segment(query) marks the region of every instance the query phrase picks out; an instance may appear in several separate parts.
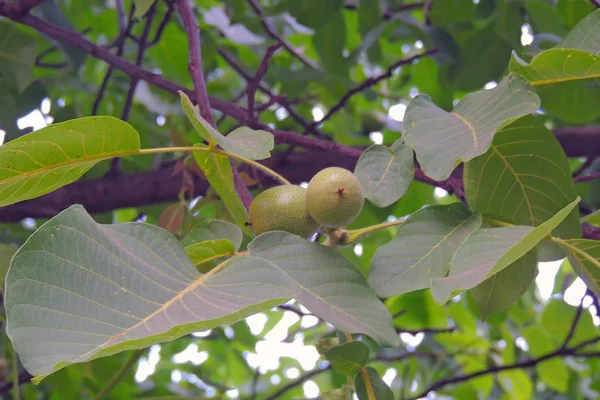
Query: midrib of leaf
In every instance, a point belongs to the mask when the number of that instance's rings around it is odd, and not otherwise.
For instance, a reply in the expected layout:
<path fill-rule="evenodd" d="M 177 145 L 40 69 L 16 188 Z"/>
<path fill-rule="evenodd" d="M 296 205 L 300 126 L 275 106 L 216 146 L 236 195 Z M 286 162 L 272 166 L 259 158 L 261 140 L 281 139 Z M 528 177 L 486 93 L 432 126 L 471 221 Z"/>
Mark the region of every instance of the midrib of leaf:
<path fill-rule="evenodd" d="M 160 313 L 163 312 L 176 302 L 181 300 L 183 296 L 200 286 L 209 278 L 217 272 L 223 269 L 231 259 L 229 259 L 224 261 L 196 280 L 151 314 L 144 318 L 134 325 L 126 329 L 122 332 L 112 337 L 105 342 L 97 346 L 93 349 L 82 355 L 72 362 L 74 363 L 85 359 L 106 346 L 116 339 L 126 334 L 139 326 L 147 323 L 151 319 Z M 192 315 L 196 315 L 182 302 L 181 303 Z M 178 324 L 174 324 L 175 327 Z"/>
<path fill-rule="evenodd" d="M 414 268 L 424 259 L 428 256 L 443 243 L 448 239 L 448 237 L 458 230 L 462 226 L 469 221 L 470 221 L 471 217 L 469 217 L 464 220 L 447 234 L 423 256 L 407 269 L 407 271 Z M 391 280 L 387 282 L 385 286 L 400 278 L 403 274 L 399 274 L 392 278 Z M 430 270 L 427 274 L 429 275 Z"/>
<path fill-rule="evenodd" d="M 31 171 L 20 172 L 15 170 L 10 170 L 11 172 L 15 172 L 19 174 L 0 181 L 0 184 L 4 184 L 20 180 L 27 177 L 47 172 L 67 166 L 76 166 L 88 163 L 94 161 L 99 161 L 103 159 L 136 154 L 141 151 L 137 148 L 136 150 L 124 151 L 99 154 L 91 157 L 74 159 L 70 157 L 67 161 L 55 164 L 43 165 L 39 168 Z M 26 154 L 37 163 L 31 155 L 25 151 L 21 150 L 16 150 L 8 149 L 12 151 L 20 151 Z"/>
<path fill-rule="evenodd" d="M 595 74 L 582 76 L 571 76 L 558 78 L 554 78 L 534 81 L 528 82 L 533 86 L 538 86 L 542 85 L 558 83 L 574 81 L 591 79 L 600 78 L 600 73 Z"/>
<path fill-rule="evenodd" d="M 463 124 L 465 124 L 471 133 L 473 138 L 473 151 L 474 153 L 477 149 L 478 145 L 478 140 L 477 135 L 475 130 L 469 121 L 461 115 L 455 112 L 450 113 L 458 118 Z"/>
<path fill-rule="evenodd" d="M 525 187 L 519 176 L 512 166 L 504 156 L 497 148 L 494 144 L 491 144 L 491 148 L 496 155 L 500 158 L 505 165 L 508 170 L 512 173 L 515 179 L 521 188 L 528 209 L 532 224 L 535 224 L 536 219 L 535 218 L 529 197 Z"/>
<path fill-rule="evenodd" d="M 396 156 L 396 154 L 394 151 L 393 154 L 391 156 L 390 160 L 387 165 L 382 175 L 375 185 L 375 187 L 372 192 L 373 192 L 378 188 L 385 178 L 387 174 L 388 174 L 392 164 Z"/>

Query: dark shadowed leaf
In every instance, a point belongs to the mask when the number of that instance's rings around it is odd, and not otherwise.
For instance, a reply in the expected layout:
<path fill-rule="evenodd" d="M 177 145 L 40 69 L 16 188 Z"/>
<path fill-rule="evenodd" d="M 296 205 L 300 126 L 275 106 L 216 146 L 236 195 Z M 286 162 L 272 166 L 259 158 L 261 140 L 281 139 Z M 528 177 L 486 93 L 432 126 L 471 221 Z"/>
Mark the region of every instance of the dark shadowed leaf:
<path fill-rule="evenodd" d="M 524 226 L 513 226 L 498 228 L 492 228 L 480 229 L 469 236 L 456 253 L 452 261 L 448 278 L 433 278 L 432 293 L 438 302 L 445 302 L 458 293 L 472 288 L 501 271 L 531 250 L 566 218 L 581 199 L 578 198 L 547 221 L 535 228 Z"/>
<path fill-rule="evenodd" d="M 537 259 L 535 250 L 532 250 L 524 256 L 511 264 L 501 271 L 490 278 L 487 279 L 472 289 L 471 292 L 479 310 L 484 318 L 494 313 L 503 311 L 507 309 L 525 293 L 530 287 L 537 273 Z"/>
<path fill-rule="evenodd" d="M 359 372 L 364 367 L 368 361 L 369 355 L 369 347 L 365 344 L 359 341 L 352 341 L 331 348 L 324 353 L 325 358 L 330 362 L 334 370 L 344 375 L 353 376 Z"/>
<path fill-rule="evenodd" d="M 140 145 L 138 134 L 129 124 L 113 117 L 101 116 L 103 117 L 87 117 L 51 125 L 16 139 L 0 147 L 0 206 L 4 206 L 43 195 L 75 181 L 99 161 L 138 152 Z"/>
<path fill-rule="evenodd" d="M 240 228 L 251 235 L 251 231 L 246 225 L 248 218 L 247 212 L 235 189 L 232 167 L 228 157 L 209 152 L 194 152 L 193 157 L 204 173 L 209 183 L 222 200 L 233 219 Z"/>
<path fill-rule="evenodd" d="M 334 250 L 319 244 L 310 242 L 292 234 L 281 232 L 268 232 L 257 237 L 248 247 L 251 254 L 267 260 L 276 265 L 293 279 L 302 290 L 296 298 L 300 303 L 316 315 L 332 324 L 338 329 L 351 333 L 365 333 L 384 345 L 398 346 L 399 338 L 392 326 L 392 319 L 386 307 L 382 304 L 361 274 L 351 262 Z"/>
<path fill-rule="evenodd" d="M 36 57 L 37 43 L 36 39 L 20 30 L 15 22 L 10 21 L 3 18 L 0 22 L 0 75 L 6 77 L 6 83 L 14 87 L 20 92 L 30 85 L 33 78 L 33 69 Z"/>
<path fill-rule="evenodd" d="M 576 193 L 568 161 L 563 150 L 553 134 L 547 129 L 541 121 L 532 116 L 525 116 L 498 131 L 488 152 L 466 163 L 464 171 L 465 192 L 470 206 L 484 214 L 489 214 L 505 218 L 516 224 L 537 226 L 550 218 L 576 198 Z M 569 238 L 580 237 L 581 233 L 577 208 L 552 232 L 559 237 Z"/>
<path fill-rule="evenodd" d="M 481 226 L 481 217 L 479 213 L 471 214 L 460 202 L 446 206 L 440 205 L 428 207 L 415 213 L 399 227 L 395 237 L 388 243 L 378 248 L 371 262 L 371 266 L 369 270 L 369 283 L 380 297 L 389 297 L 413 291 L 430 287 L 432 277 L 445 277 L 453 257 L 457 250 L 468 236 Z"/>
<path fill-rule="evenodd" d="M 333 13 L 327 23 L 317 29 L 312 39 L 314 47 L 318 54 L 326 71 L 338 75 L 347 76 L 347 68 L 345 59 L 343 53 L 346 41 L 346 29 L 344 17 L 341 10 L 339 12 Z"/>
<path fill-rule="evenodd" d="M 392 391 L 378 374 L 376 370 L 370 367 L 368 367 L 363 369 L 356 375 L 355 380 L 356 393 L 359 399 L 360 400 L 369 400 L 373 399 L 382 400 L 394 400 L 394 395 Z"/>
<path fill-rule="evenodd" d="M 541 380 L 552 389 L 560 393 L 566 393 L 569 383 L 569 378 L 570 372 L 562 359 L 558 358 L 553 358 L 537 365 L 536 370 Z M 549 333 L 539 325 L 530 325 L 521 332 L 529 347 L 529 353 L 534 357 L 540 357 L 555 350 L 556 346 Z"/>
<path fill-rule="evenodd" d="M 4 283 L 7 272 L 9 268 L 10 262 L 12 258 L 18 249 L 13 246 L 5 244 L 0 244 L 0 290 L 4 291 Z"/>
<path fill-rule="evenodd" d="M 565 240 L 563 246 L 567 251 L 568 257 L 572 267 L 589 288 L 600 295 L 600 242 L 595 240 L 579 239 Z"/>
<path fill-rule="evenodd" d="M 358 10 L 359 22 L 359 30 L 363 38 L 363 43 L 368 40 L 372 40 L 370 46 L 369 44 L 367 52 L 370 62 L 380 62 L 382 55 L 378 39 L 380 34 L 387 25 L 388 24 L 382 21 L 381 14 L 382 16 L 381 3 L 377 0 L 364 0 L 359 2 Z M 376 40 L 369 39 L 368 35 L 374 36 Z"/>
<path fill-rule="evenodd" d="M 7 332 L 18 352 L 25 368 L 39 381 L 46 375 L 73 363 L 81 362 L 131 349 L 144 348 L 152 344 L 171 340 L 196 331 L 209 329 L 221 324 L 234 322 L 248 315 L 271 308 L 297 294 L 297 285 L 270 263 L 251 256 L 235 257 L 203 276 L 193 266 L 180 243 L 169 233 L 155 226 L 138 223 L 111 225 L 97 224 L 81 206 L 76 205 L 59 214 L 36 231 L 14 257 L 7 277 L 6 292 Z"/>
<path fill-rule="evenodd" d="M 366 198 L 379 207 L 386 207 L 394 203 L 402 197 L 408 188 L 412 181 L 414 176 L 414 161 L 412 149 L 407 146 L 399 144 L 395 144 L 390 147 L 379 145 L 374 145 L 365 150 L 358 161 L 354 172 L 359 179 L 363 188 Z"/>
<path fill-rule="evenodd" d="M 270 152 L 274 146 L 274 142 L 273 135 L 267 131 L 259 130 L 255 130 L 245 127 L 238 128 L 231 132 L 226 136 L 223 135 L 202 118 L 198 109 L 184 92 L 180 91 L 182 107 L 186 115 L 200 136 L 209 143 L 210 147 L 218 145 L 228 152 L 253 160 L 260 160 L 270 157 Z"/>
<path fill-rule="evenodd" d="M 305 0 L 301 1 L 293 0 L 284 0 L 271 10 L 270 9 L 270 14 L 280 13 L 286 11 L 295 17 L 299 23 L 311 28 L 316 29 L 328 23 L 333 14 L 339 11 L 345 2 L 342 0 L 332 0 L 325 2 L 321 0 Z M 318 13 L 314 11 L 318 9 Z"/>
<path fill-rule="evenodd" d="M 427 175 L 435 180 L 443 180 L 449 177 L 456 164 L 462 161 L 468 161 L 484 153 L 488 150 L 497 129 L 505 120 L 526 115 L 538 109 L 539 99 L 526 82 L 515 74 L 510 74 L 497 87 L 468 94 L 464 97 L 453 111 L 449 113 L 435 106 L 427 95 L 418 95 L 409 103 L 404 120 L 404 141 L 414 149 L 420 164 Z"/>

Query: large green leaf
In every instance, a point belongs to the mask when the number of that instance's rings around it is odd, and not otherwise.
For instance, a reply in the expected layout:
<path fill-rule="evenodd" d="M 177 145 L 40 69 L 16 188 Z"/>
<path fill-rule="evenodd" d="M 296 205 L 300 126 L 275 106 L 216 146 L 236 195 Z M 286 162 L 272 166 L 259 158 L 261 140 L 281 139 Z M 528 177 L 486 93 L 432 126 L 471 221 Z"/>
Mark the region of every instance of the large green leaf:
<path fill-rule="evenodd" d="M 556 347 L 562 345 L 571 331 L 572 323 L 577 313 L 577 308 L 568 304 L 561 298 L 554 297 L 550 299 L 541 314 L 540 323 L 544 331 L 548 332 Z M 569 346 L 575 346 L 581 343 L 596 337 L 598 333 L 598 329 L 594 324 L 592 313 L 583 311 L 580 316 L 578 324 L 569 343 Z"/>
<path fill-rule="evenodd" d="M 489 148 L 497 129 L 505 120 L 526 115 L 538 109 L 539 99 L 524 80 L 515 74 L 510 74 L 494 89 L 479 91 L 466 95 L 452 112 L 447 112 L 434 105 L 427 95 L 418 95 L 409 103 L 404 120 L 404 141 L 415 150 L 418 160 L 427 176 L 437 180 L 443 180 L 449 177 L 456 164 L 461 161 L 468 161 L 486 152 Z"/>
<path fill-rule="evenodd" d="M 373 399 L 382 400 L 394 400 L 394 395 L 392 391 L 378 374 L 376 370 L 370 367 L 367 367 L 362 370 L 356 375 L 355 380 L 356 393 L 359 399 L 360 400 L 369 400 Z"/>
<path fill-rule="evenodd" d="M 371 262 L 368 279 L 369 283 L 380 297 L 389 297 L 421 289 L 430 287 L 432 277 L 445 277 L 453 257 L 457 250 L 468 236 L 481 226 L 481 217 L 479 213 L 472 214 L 460 203 L 455 203 L 447 206 L 441 205 L 428 207 L 418 211 L 399 227 L 395 237 L 388 243 L 378 248 Z"/>
<path fill-rule="evenodd" d="M 520 298 L 530 287 L 537 273 L 537 262 L 536 251 L 534 249 L 496 274 L 482 282 L 471 290 L 472 295 L 483 318 L 498 312 L 504 311 Z"/>
<path fill-rule="evenodd" d="M 203 221 L 193 227 L 193 228 L 182 240 L 182 245 L 187 246 L 206 241 L 217 240 L 229 240 L 234 245 L 234 249 L 237 250 L 240 248 L 243 238 L 242 231 L 234 224 L 221 220 L 209 220 L 207 221 Z"/>
<path fill-rule="evenodd" d="M 539 120 L 532 116 L 525 116 L 498 131 L 488 152 L 472 160 L 465 164 L 464 175 L 465 192 L 470 206 L 484 214 L 489 214 L 505 218 L 516 224 L 537 226 L 550 218 L 576 198 L 576 193 L 568 161 L 563 150 L 553 134 Z M 572 238 L 581 236 L 581 229 L 576 208 L 552 234 L 560 237 Z"/>
<path fill-rule="evenodd" d="M 407 146 L 398 143 L 394 143 L 391 148 L 381 145 L 373 145 L 363 152 L 356 165 L 354 173 L 359 179 L 365 193 L 365 197 L 378 207 L 386 207 L 394 203 L 402 197 L 408 188 L 412 181 L 414 176 L 414 164 L 413 151 Z"/>
<path fill-rule="evenodd" d="M 568 253 L 568 257 L 572 267 L 589 288 L 600 295 L 600 241 L 583 239 L 572 239 L 562 242 L 563 246 Z"/>
<path fill-rule="evenodd" d="M 247 233 L 251 235 L 251 230 L 247 227 L 248 217 L 247 212 L 235 189 L 232 166 L 228 157 L 211 152 L 194 152 L 193 157 L 204 173 L 206 178 L 211 186 L 220 197 L 233 219 L 239 227 Z"/>
<path fill-rule="evenodd" d="M 562 359 L 558 358 L 552 358 L 537 365 L 536 370 L 541 380 L 550 388 L 560 393 L 566 393 L 568 387 L 570 372 Z M 529 353 L 534 357 L 540 357 L 556 350 L 556 346 L 549 333 L 539 325 L 530 325 L 523 330 L 522 334 L 529 346 Z"/>
<path fill-rule="evenodd" d="M 296 282 L 300 288 L 300 293 L 296 298 L 300 303 L 316 315 L 340 329 L 350 333 L 363 333 L 386 345 L 398 346 L 399 338 L 392 326 L 392 319 L 387 309 L 377 297 L 362 275 L 351 262 L 334 250 L 317 243 L 313 243 L 289 233 L 275 231 L 262 234 L 249 244 L 248 248 L 251 254 L 267 260 L 276 265 Z"/>
<path fill-rule="evenodd" d="M 344 6 L 344 0 L 331 0 L 324 2 L 321 0 L 305 0 L 301 1 L 293 0 L 285 0 L 269 11 L 269 14 L 279 13 L 287 11 L 301 24 L 311 28 L 316 29 L 328 23 L 333 14 L 334 14 Z"/>
<path fill-rule="evenodd" d="M 193 126 L 203 139 L 207 141 L 211 147 L 217 144 L 227 151 L 252 160 L 262 160 L 270 157 L 270 152 L 274 146 L 274 138 L 271 133 L 263 130 L 254 130 L 247 127 L 240 127 L 231 132 L 226 136 L 223 135 L 202 118 L 199 111 L 198 106 L 194 106 L 190 99 L 184 92 L 179 91 L 183 110 Z"/>
<path fill-rule="evenodd" d="M 564 22 L 568 28 L 574 27 L 582 19 L 595 10 L 594 6 L 589 1 L 569 0 L 558 0 L 556 7 L 557 12 L 562 16 Z"/>
<path fill-rule="evenodd" d="M 581 200 L 578 198 L 551 218 L 537 227 L 519 226 L 480 229 L 469 236 L 458 250 L 452 261 L 449 274 L 444 278 L 433 278 L 432 293 L 437 302 L 445 302 L 458 293 L 472 288 L 501 271 L 519 259 L 532 249 L 565 219 Z"/>
<path fill-rule="evenodd" d="M 30 84 L 33 79 L 33 69 L 36 57 L 37 45 L 36 39 L 20 30 L 15 22 L 10 21 L 3 18 L 0 22 L 0 75 L 7 77 L 6 82 L 21 92 Z"/>
<path fill-rule="evenodd" d="M 360 371 L 360 369 L 364 367 L 368 361 L 369 355 L 369 348 L 365 343 L 358 341 L 351 341 L 331 348 L 323 353 L 325 357 L 331 364 L 334 370 L 344 375 L 353 376 Z"/>
<path fill-rule="evenodd" d="M 359 30 L 363 39 L 363 43 L 369 41 L 372 43 L 368 47 L 367 53 L 370 61 L 373 62 L 377 62 L 381 61 L 382 54 L 379 40 L 373 40 L 371 37 L 378 39 L 385 28 L 388 24 L 387 21 L 382 21 L 381 14 L 382 16 L 381 3 L 377 0 L 364 0 L 359 2 L 358 8 L 359 26 Z"/>
<path fill-rule="evenodd" d="M 4 206 L 43 195 L 75 181 L 99 161 L 138 152 L 140 145 L 138 133 L 127 123 L 112 117 L 101 116 L 82 118 L 52 125 L 18 138 L 0 147 L 0 206 Z"/>
<path fill-rule="evenodd" d="M 346 29 L 344 17 L 341 10 L 332 14 L 326 24 L 318 29 L 312 37 L 313 45 L 319 56 L 322 62 L 324 69 L 329 72 L 338 75 L 347 76 L 347 67 L 343 53 L 346 42 Z"/>
<path fill-rule="evenodd" d="M 34 233 L 14 256 L 6 281 L 7 332 L 25 367 L 39 381 L 45 376 L 70 364 L 86 361 L 130 349 L 145 348 L 152 344 L 171 340 L 193 332 L 232 323 L 253 313 L 269 309 L 297 294 L 297 285 L 277 268 L 269 263 L 252 256 L 236 257 L 203 275 L 193 266 L 180 243 L 169 233 L 155 226 L 137 223 L 110 225 L 97 224 L 81 206 L 75 205 L 50 220 Z"/>
<path fill-rule="evenodd" d="M 519 73 L 535 87 L 542 100 L 542 106 L 546 111 L 570 122 L 584 122 L 592 120 L 600 116 L 600 110 L 594 106 L 600 99 L 600 39 L 600 10 L 597 10 L 578 23 L 562 42 L 552 49 L 546 50 L 534 57 L 529 64 L 513 53 L 510 65 L 510 70 Z"/>

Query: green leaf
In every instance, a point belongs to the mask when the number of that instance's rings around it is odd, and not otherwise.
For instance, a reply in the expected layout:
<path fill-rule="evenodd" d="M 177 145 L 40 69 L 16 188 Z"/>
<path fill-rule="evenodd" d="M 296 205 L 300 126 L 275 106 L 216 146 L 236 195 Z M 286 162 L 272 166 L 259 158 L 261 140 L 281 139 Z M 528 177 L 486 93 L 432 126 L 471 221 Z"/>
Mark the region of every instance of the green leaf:
<path fill-rule="evenodd" d="M 361 370 L 355 377 L 355 383 L 356 393 L 359 399 L 360 400 L 370 400 L 374 399 L 381 400 L 394 400 L 394 395 L 392 391 L 382 379 L 379 375 L 376 370 L 370 367 L 368 367 Z"/>
<path fill-rule="evenodd" d="M 546 33 L 550 33 L 558 36 L 563 37 L 565 33 L 565 28 L 562 20 L 556 9 L 549 4 L 542 0 L 534 0 L 524 3 L 525 8 L 530 17 L 531 25 L 535 34 Z"/>
<path fill-rule="evenodd" d="M 210 152 L 194 152 L 193 157 L 204 173 L 210 185 L 219 196 L 238 227 L 250 235 L 252 235 L 251 230 L 247 227 L 248 217 L 247 212 L 235 189 L 232 167 L 228 157 Z M 201 144 L 197 146 L 203 147 Z"/>
<path fill-rule="evenodd" d="M 505 72 L 506 68 L 506 64 L 510 57 L 510 53 L 512 46 L 496 34 L 496 25 L 492 20 L 487 26 L 479 30 L 475 30 L 460 44 L 460 56 L 458 62 L 450 65 L 448 68 L 448 76 L 449 84 L 456 89 L 463 90 L 477 90 L 490 81 L 494 81 L 499 80 Z"/>
<path fill-rule="evenodd" d="M 434 26 L 448 26 L 455 23 L 466 22 L 473 20 L 475 17 L 475 3 L 471 0 L 448 0 L 444 1 L 433 2 L 429 15 Z"/>
<path fill-rule="evenodd" d="M 311 28 L 316 29 L 328 23 L 333 14 L 340 10 L 344 4 L 344 0 L 331 0 L 324 2 L 321 0 L 305 0 L 301 1 L 293 0 L 285 0 L 281 2 L 268 13 L 270 15 L 287 11 L 301 24 Z"/>
<path fill-rule="evenodd" d="M 133 0 L 133 2 L 136 8 L 134 13 L 134 17 L 137 18 L 142 18 L 148 11 L 154 2 L 156 0 Z"/>
<path fill-rule="evenodd" d="M 522 116 L 537 110 L 539 106 L 539 99 L 523 79 L 514 74 L 510 74 L 494 89 L 479 91 L 466 95 L 452 112 L 447 112 L 434 105 L 427 95 L 418 95 L 408 105 L 404 122 L 404 141 L 415 150 L 418 160 L 426 175 L 436 180 L 447 179 L 458 162 L 471 160 L 487 151 L 499 126 L 508 119 Z"/>
<path fill-rule="evenodd" d="M 579 239 L 571 239 L 561 243 L 567 252 L 570 263 L 577 274 L 586 284 L 589 288 L 600 295 L 600 242 L 595 240 Z"/>
<path fill-rule="evenodd" d="M 131 349 L 139 349 L 223 324 L 230 324 L 253 313 L 267 310 L 297 294 L 296 284 L 269 263 L 251 256 L 235 257 L 205 275 L 200 274 L 190 261 L 180 243 L 169 233 L 156 226 L 138 223 L 111 225 L 97 224 L 80 205 L 75 205 L 50 220 L 36 231 L 14 256 L 7 278 L 6 291 L 7 332 L 25 367 L 39 381 L 45 376 L 70 364 L 86 361 Z"/>
<path fill-rule="evenodd" d="M 484 319 L 492 314 L 506 310 L 524 294 L 531 286 L 537 273 L 537 262 L 536 251 L 534 249 L 496 274 L 482 282 L 470 291 Z"/>
<path fill-rule="evenodd" d="M 550 336 L 556 345 L 562 345 L 569 333 L 576 314 L 576 307 L 571 306 L 562 299 L 556 298 L 551 298 L 541 314 L 541 319 L 540 323 L 542 327 Z M 598 329 L 594 324 L 591 313 L 584 311 L 580 316 L 579 321 L 569 345 L 574 346 L 591 339 L 597 336 Z"/>
<path fill-rule="evenodd" d="M 344 375 L 353 376 L 359 372 L 364 367 L 368 361 L 369 355 L 369 347 L 364 343 L 357 341 L 352 341 L 331 348 L 324 353 L 325 358 L 330 362 L 334 370 Z"/>
<path fill-rule="evenodd" d="M 488 152 L 466 163 L 464 171 L 465 192 L 470 206 L 484 214 L 488 214 L 504 218 L 516 224 L 537 226 L 550 218 L 576 198 L 576 193 L 568 161 L 562 148 L 552 133 L 539 120 L 532 116 L 525 116 L 498 131 Z M 552 234 L 560 237 L 572 238 L 581 236 L 581 229 L 576 208 Z"/>
<path fill-rule="evenodd" d="M 570 28 L 576 26 L 580 21 L 582 19 L 595 10 L 595 9 L 591 3 L 587 1 L 573 0 L 558 0 L 556 7 L 557 12 L 561 15 L 565 24 Z"/>
<path fill-rule="evenodd" d="M 359 179 L 365 193 L 365 197 L 378 207 L 386 207 L 398 201 L 405 193 L 412 181 L 414 176 L 414 161 L 412 149 L 407 146 L 399 144 L 395 144 L 390 147 L 379 145 L 373 145 L 363 152 L 356 165 L 354 172 Z"/>
<path fill-rule="evenodd" d="M 364 42 L 368 40 L 368 35 L 371 35 L 378 39 L 384 28 L 388 25 L 386 20 L 383 24 L 382 21 L 382 12 L 379 0 L 360 0 L 358 7 L 359 30 Z M 382 54 L 380 45 L 378 40 L 374 40 L 368 47 L 367 53 L 370 61 L 373 62 L 377 62 L 381 61 Z M 375 27 L 379 27 L 378 29 L 374 30 Z"/>
<path fill-rule="evenodd" d="M 334 250 L 319 244 L 310 242 L 295 235 L 278 231 L 261 234 L 249 244 L 248 249 L 252 255 L 265 259 L 276 265 L 296 282 L 302 290 L 296 298 L 300 303 L 316 315 L 332 324 L 338 329 L 351 333 L 363 333 L 385 345 L 398 346 L 399 338 L 392 326 L 392 319 L 386 307 L 382 304 L 361 274 L 351 262 Z"/>
<path fill-rule="evenodd" d="M 138 133 L 129 124 L 116 118 L 104 116 L 82 118 L 51 125 L 18 138 L 0 147 L 0 206 L 4 206 L 43 195 L 75 181 L 99 161 L 125 155 L 138 153 L 140 146 Z"/>
<path fill-rule="evenodd" d="M 0 22 L 0 74 L 6 78 L 6 82 L 17 89 L 20 92 L 29 86 L 33 79 L 34 73 L 33 69 L 35 62 L 37 47 L 37 42 L 35 38 L 19 29 L 16 23 L 2 18 Z"/>
<path fill-rule="evenodd" d="M 332 14 L 327 23 L 316 31 L 312 38 L 313 45 L 321 60 L 325 70 L 336 75 L 346 76 L 349 73 L 343 53 L 346 42 L 346 29 L 344 17 L 341 10 Z"/>
<path fill-rule="evenodd" d="M 556 48 L 571 49 L 575 49 L 589 52 L 596 55 L 600 55 L 600 10 L 596 10 L 578 23 L 567 35 Z"/>
<path fill-rule="evenodd" d="M 535 56 L 529 64 L 521 59 L 513 52 L 509 67 L 511 71 L 519 73 L 535 87 L 542 100 L 542 108 L 550 113 L 570 122 L 583 123 L 594 119 L 600 116 L 600 110 L 592 105 L 600 101 L 600 91 L 598 87 L 598 78 L 600 78 L 600 56 L 581 50 L 555 48 L 544 51 Z"/>
<path fill-rule="evenodd" d="M 369 283 L 380 297 L 389 297 L 425 288 L 430 288 L 432 277 L 443 277 L 447 274 L 452 258 L 465 239 L 481 226 L 481 217 L 479 213 L 471 214 L 460 202 L 449 205 L 440 205 L 427 207 L 415 213 L 399 227 L 395 237 L 388 243 L 378 248 L 371 262 L 368 279 Z"/>
<path fill-rule="evenodd" d="M 594 211 L 594 212 L 582 217 L 580 220 L 583 223 L 587 223 L 591 225 L 598 226 L 600 226 L 600 210 L 599 210 Z"/>
<path fill-rule="evenodd" d="M 272 134 L 263 130 L 254 130 L 247 127 L 241 127 L 236 129 L 225 136 L 220 133 L 210 124 L 201 117 L 198 106 L 194 106 L 190 99 L 184 92 L 180 91 L 181 102 L 184 112 L 195 129 L 200 135 L 205 140 L 209 143 L 209 147 L 220 145 L 225 151 L 253 160 L 262 160 L 270 157 L 270 152 L 274 146 L 274 139 Z"/>
<path fill-rule="evenodd" d="M 569 370 L 561 358 L 553 358 L 536 365 L 536 370 L 541 380 L 551 389 L 561 393 L 565 394 L 568 388 Z M 526 341 L 529 347 L 529 352 L 532 357 L 540 357 L 555 351 L 556 347 L 549 333 L 538 325 L 530 325 L 523 330 L 522 334 Z"/>
<path fill-rule="evenodd" d="M 185 250 L 194 265 L 198 266 L 205 263 L 219 259 L 226 256 L 235 254 L 235 249 L 232 242 L 224 239 L 218 240 L 210 240 L 196 243 L 185 247 Z M 206 270 L 202 270 L 203 273 Z"/>
<path fill-rule="evenodd" d="M 17 251 L 16 247 L 9 245 L 0 243 L 0 290 L 3 290 L 6 276 L 12 258 Z"/>
<path fill-rule="evenodd" d="M 452 261 L 448 278 L 433 278 L 432 293 L 437 302 L 442 303 L 461 292 L 472 288 L 496 274 L 523 256 L 532 249 L 567 217 L 580 201 L 579 197 L 560 211 L 554 216 L 537 227 L 519 226 L 480 229 L 469 236 L 458 250 Z"/>
<path fill-rule="evenodd" d="M 525 371 L 520 369 L 504 371 L 498 374 L 498 382 L 507 396 L 502 399 L 519 400 L 531 400 L 533 393 L 533 385 L 531 379 Z"/>
<path fill-rule="evenodd" d="M 221 220 L 210 220 L 206 221 L 203 221 L 193 227 L 193 228 L 182 240 L 182 245 L 187 246 L 206 241 L 226 239 L 234 245 L 234 250 L 236 251 L 240 248 L 243 238 L 243 234 L 239 227 L 234 224 Z"/>

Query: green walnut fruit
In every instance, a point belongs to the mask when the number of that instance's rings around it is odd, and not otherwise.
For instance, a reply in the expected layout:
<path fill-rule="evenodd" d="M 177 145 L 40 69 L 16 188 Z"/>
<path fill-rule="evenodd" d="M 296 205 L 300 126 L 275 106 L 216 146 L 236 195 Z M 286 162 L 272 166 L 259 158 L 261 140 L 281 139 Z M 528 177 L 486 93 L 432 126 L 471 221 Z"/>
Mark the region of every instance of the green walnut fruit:
<path fill-rule="evenodd" d="M 250 220 L 255 235 L 259 235 L 265 232 L 276 230 L 284 231 L 298 235 L 305 238 L 310 236 L 318 229 L 318 224 L 308 213 L 306 207 L 306 189 L 296 185 L 283 185 L 268 189 L 259 194 L 253 201 L 250 206 L 249 212 Z"/>
<path fill-rule="evenodd" d="M 306 205 L 309 213 L 318 223 L 325 227 L 336 228 L 340 228 L 349 224 L 357 217 L 363 207 L 364 197 L 362 187 L 358 178 L 350 171 L 343 168 L 335 167 L 330 167 L 321 171 L 314 176 L 309 183 L 306 192 Z"/>

